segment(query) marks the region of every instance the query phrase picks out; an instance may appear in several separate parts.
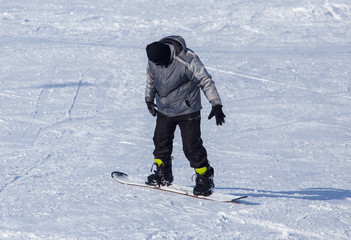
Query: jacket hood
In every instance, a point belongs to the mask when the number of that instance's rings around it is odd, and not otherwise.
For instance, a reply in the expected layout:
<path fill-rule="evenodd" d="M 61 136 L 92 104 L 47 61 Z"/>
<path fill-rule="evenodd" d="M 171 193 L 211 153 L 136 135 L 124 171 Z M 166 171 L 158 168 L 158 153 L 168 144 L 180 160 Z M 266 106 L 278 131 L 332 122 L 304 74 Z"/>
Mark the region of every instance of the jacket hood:
<path fill-rule="evenodd" d="M 158 41 L 167 44 L 172 44 L 174 46 L 175 50 L 175 55 L 177 55 L 182 51 L 186 49 L 186 43 L 183 37 L 175 35 L 170 36 L 166 37 L 165 37 Z"/>

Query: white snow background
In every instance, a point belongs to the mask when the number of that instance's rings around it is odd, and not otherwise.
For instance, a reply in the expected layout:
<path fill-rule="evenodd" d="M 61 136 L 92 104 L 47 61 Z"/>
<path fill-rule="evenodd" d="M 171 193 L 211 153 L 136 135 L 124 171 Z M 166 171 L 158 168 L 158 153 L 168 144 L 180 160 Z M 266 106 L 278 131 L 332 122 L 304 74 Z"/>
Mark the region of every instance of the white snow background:
<path fill-rule="evenodd" d="M 347 0 L 221 0 L 190 1 L 152 0 L 89 1 L 84 0 L 0 0 L 0 239 L 333 239 L 351 239 L 351 2 Z M 110 176 L 111 171 L 118 170 L 143 179 L 149 174 L 153 159 L 153 144 L 152 139 L 155 120 L 146 109 L 144 95 L 146 62 L 145 45 L 168 35 L 181 35 L 202 60 L 213 77 L 223 101 L 226 123 L 218 128 L 213 120 L 207 121 L 211 106 L 203 95 L 202 136 L 215 172 L 216 192 L 250 196 L 239 204 L 213 202 L 117 184 Z M 192 186 L 193 171 L 183 154 L 179 130 L 174 141 L 174 177 L 177 184 Z"/>

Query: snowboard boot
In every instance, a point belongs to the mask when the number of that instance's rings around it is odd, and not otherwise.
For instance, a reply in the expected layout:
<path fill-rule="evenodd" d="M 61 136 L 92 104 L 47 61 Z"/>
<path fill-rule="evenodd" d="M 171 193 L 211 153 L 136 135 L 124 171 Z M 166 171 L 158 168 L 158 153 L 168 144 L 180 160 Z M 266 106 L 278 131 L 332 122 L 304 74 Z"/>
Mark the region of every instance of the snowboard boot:
<path fill-rule="evenodd" d="M 196 184 L 193 190 L 193 194 L 195 195 L 199 195 L 208 196 L 212 194 L 212 190 L 214 187 L 213 176 L 214 178 L 214 170 L 212 167 L 208 166 L 208 167 L 199 168 L 195 168 L 196 176 L 196 181 L 195 179 Z"/>
<path fill-rule="evenodd" d="M 173 181 L 172 168 L 172 164 L 171 160 L 166 164 L 160 159 L 154 159 L 155 161 L 151 169 L 152 172 L 154 166 L 156 166 L 156 170 L 154 170 L 154 173 L 148 176 L 147 179 L 146 184 L 154 186 L 170 186 Z"/>

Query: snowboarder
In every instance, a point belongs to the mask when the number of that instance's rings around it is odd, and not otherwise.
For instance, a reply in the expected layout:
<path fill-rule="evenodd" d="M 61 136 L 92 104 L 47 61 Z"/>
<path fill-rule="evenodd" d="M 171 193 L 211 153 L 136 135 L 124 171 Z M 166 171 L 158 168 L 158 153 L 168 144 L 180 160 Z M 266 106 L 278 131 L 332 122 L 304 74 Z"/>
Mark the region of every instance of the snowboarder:
<path fill-rule="evenodd" d="M 153 139 L 155 147 L 154 152 L 154 161 L 152 169 L 156 165 L 156 169 L 147 179 L 146 183 L 150 185 L 171 185 L 173 180 L 172 167 L 172 156 L 174 133 L 177 125 L 180 129 L 184 154 L 189 161 L 191 167 L 195 168 L 196 178 L 196 184 L 193 190 L 194 195 L 202 195 L 207 196 L 212 194 L 214 170 L 211 166 L 207 158 L 207 153 L 201 138 L 200 123 L 201 118 L 200 113 L 201 107 L 200 88 L 213 106 L 208 118 L 209 120 L 215 115 L 216 125 L 221 125 L 225 122 L 224 118 L 226 117 L 222 110 L 222 104 L 221 100 L 211 76 L 207 71 L 197 55 L 187 47 L 184 39 L 180 36 L 169 36 L 147 45 L 146 50 L 148 60 L 145 99 L 148 109 L 153 117 L 157 116 L 156 125 Z M 156 104 L 153 102 L 156 97 Z"/>

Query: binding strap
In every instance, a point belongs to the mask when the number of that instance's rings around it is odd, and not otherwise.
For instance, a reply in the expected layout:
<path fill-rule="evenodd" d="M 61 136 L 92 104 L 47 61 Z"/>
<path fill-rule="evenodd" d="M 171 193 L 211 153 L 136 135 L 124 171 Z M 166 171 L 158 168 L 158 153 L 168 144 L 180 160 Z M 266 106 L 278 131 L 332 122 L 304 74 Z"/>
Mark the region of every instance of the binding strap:
<path fill-rule="evenodd" d="M 203 176 L 207 171 L 207 167 L 202 167 L 204 168 L 195 168 L 195 172 L 201 176 Z"/>

